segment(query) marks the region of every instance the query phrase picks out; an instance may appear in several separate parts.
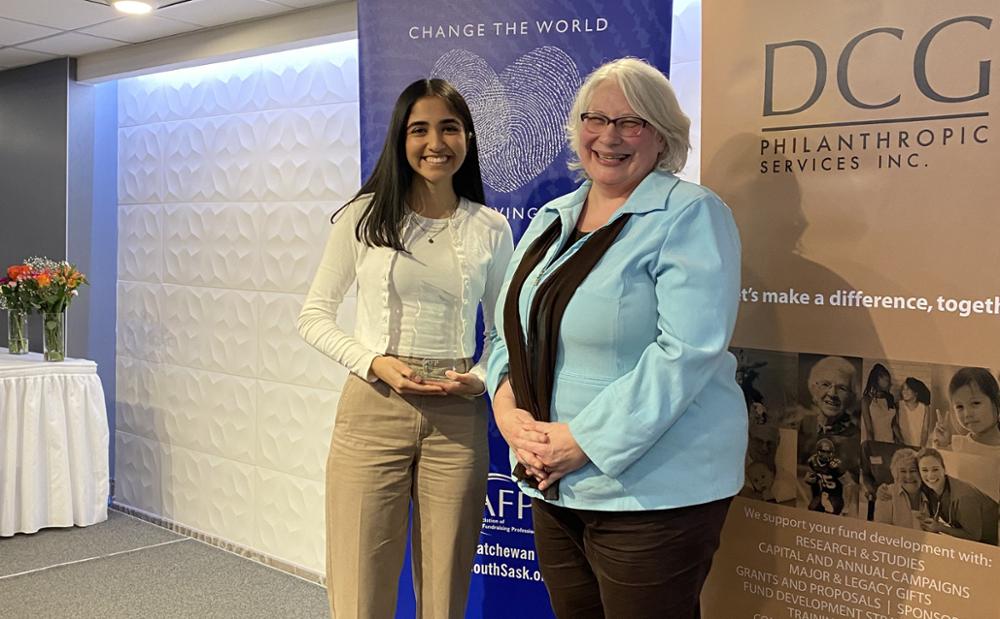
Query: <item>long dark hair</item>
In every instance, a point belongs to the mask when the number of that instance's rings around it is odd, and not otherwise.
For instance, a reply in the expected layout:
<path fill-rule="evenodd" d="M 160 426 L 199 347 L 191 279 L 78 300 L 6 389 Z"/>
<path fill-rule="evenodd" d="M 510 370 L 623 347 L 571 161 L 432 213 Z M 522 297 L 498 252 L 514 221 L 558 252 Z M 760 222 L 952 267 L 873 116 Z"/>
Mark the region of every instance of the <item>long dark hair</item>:
<path fill-rule="evenodd" d="M 878 387 L 878 382 L 879 378 L 884 377 L 888 379 L 891 387 L 891 375 L 887 368 L 880 363 L 875 363 L 869 374 L 863 396 L 868 402 L 877 397 L 881 397 L 887 400 L 888 408 L 895 408 L 895 401 L 888 388 L 883 391 Z"/>
<path fill-rule="evenodd" d="M 915 395 L 916 400 L 920 403 L 929 406 L 931 397 L 930 390 L 923 381 L 913 377 L 907 377 L 904 381 L 905 386 L 911 390 Z"/>
<path fill-rule="evenodd" d="M 404 203 L 413 180 L 414 172 L 407 160 L 405 149 L 406 127 L 413 105 L 420 99 L 426 97 L 439 97 L 462 122 L 468 143 L 465 160 L 452 178 L 453 188 L 457 195 L 478 203 L 485 203 L 477 145 L 471 113 L 462 95 L 447 81 L 439 79 L 420 79 L 407 86 L 399 96 L 395 104 L 382 150 L 373 172 L 349 204 L 369 193 L 373 196 L 356 224 L 355 233 L 357 240 L 371 247 L 387 247 L 406 252 L 401 240 L 403 223 L 408 210 Z"/>

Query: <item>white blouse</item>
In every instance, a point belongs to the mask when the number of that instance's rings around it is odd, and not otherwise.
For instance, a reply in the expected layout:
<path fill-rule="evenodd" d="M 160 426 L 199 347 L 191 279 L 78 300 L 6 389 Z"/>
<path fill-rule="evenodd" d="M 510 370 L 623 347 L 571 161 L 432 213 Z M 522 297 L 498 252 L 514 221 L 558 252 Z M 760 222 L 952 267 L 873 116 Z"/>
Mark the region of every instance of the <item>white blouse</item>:
<path fill-rule="evenodd" d="M 462 277 L 447 219 L 431 219 L 412 213 L 412 222 L 402 240 L 409 253 L 399 253 L 392 267 L 389 292 L 390 312 L 388 354 L 429 359 L 452 359 L 462 357 L 460 353 L 461 345 Z"/>
<path fill-rule="evenodd" d="M 920 440 L 923 436 L 923 430 L 926 422 L 925 418 L 928 413 L 926 405 L 919 402 L 912 410 L 902 399 L 899 404 L 899 424 L 904 444 L 914 446 L 923 447 Z"/>
<path fill-rule="evenodd" d="M 894 442 L 892 423 L 893 417 L 897 414 L 895 410 L 889 408 L 887 399 L 875 397 L 871 401 L 869 406 L 870 420 L 873 426 L 868 429 L 871 439 L 880 442 L 885 442 L 890 443 Z"/>
<path fill-rule="evenodd" d="M 299 332 L 308 343 L 359 376 L 371 381 L 377 379 L 368 372 L 374 358 L 389 351 L 391 334 L 390 303 L 391 274 L 401 252 L 387 247 L 369 247 L 355 238 L 355 226 L 370 199 L 365 197 L 347 206 L 332 225 L 324 253 L 297 322 Z M 513 250 L 513 236 L 507 220 L 498 212 L 463 198 L 453 216 L 447 219 L 448 230 L 435 237 L 435 243 L 450 243 L 459 267 L 461 278 L 460 294 L 461 306 L 458 328 L 460 346 L 454 357 L 473 357 L 476 345 L 476 310 L 482 304 L 485 330 L 484 351 L 479 362 L 470 371 L 481 379 L 485 378 L 485 366 L 489 355 L 490 335 L 494 328 L 494 310 L 505 272 Z M 353 335 L 345 333 L 335 321 L 339 307 L 355 280 L 358 284 L 355 327 Z M 440 330 L 441 324 L 421 320 L 414 328 Z M 403 239 L 411 235 L 411 226 L 418 225 L 416 218 L 408 218 L 403 231 Z"/>

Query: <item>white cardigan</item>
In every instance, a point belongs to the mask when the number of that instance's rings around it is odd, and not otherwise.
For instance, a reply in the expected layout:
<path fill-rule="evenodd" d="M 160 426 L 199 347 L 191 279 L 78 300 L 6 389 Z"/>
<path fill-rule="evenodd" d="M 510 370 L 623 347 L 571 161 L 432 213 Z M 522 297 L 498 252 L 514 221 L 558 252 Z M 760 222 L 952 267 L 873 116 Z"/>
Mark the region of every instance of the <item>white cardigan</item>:
<path fill-rule="evenodd" d="M 398 252 L 390 248 L 368 246 L 356 239 L 355 226 L 371 198 L 363 197 L 346 207 L 332 225 L 324 253 L 297 322 L 298 331 L 308 343 L 359 376 L 373 382 L 377 379 L 369 372 L 373 359 L 386 352 L 389 341 L 389 290 L 391 270 Z M 441 238 L 451 237 L 462 277 L 461 348 L 456 357 L 473 357 L 475 350 L 476 309 L 482 303 L 485 329 L 483 355 L 471 372 L 484 381 L 498 295 L 513 248 L 512 231 L 505 217 L 494 210 L 463 198 L 448 223 L 452 233 Z M 353 336 L 344 332 L 336 322 L 338 307 L 356 279 L 358 283 L 356 320 Z M 436 325 L 424 325 L 432 330 Z"/>

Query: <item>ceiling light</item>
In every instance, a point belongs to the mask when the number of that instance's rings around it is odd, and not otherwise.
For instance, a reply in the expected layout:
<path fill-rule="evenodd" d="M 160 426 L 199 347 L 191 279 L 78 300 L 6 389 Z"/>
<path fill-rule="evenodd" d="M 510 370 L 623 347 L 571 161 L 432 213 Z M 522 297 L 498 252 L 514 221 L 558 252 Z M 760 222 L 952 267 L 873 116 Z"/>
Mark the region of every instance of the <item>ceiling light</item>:
<path fill-rule="evenodd" d="M 83 1 L 108 7 L 112 7 L 121 12 L 135 15 L 148 14 L 153 11 L 187 3 L 196 0 L 83 0 Z"/>
<path fill-rule="evenodd" d="M 113 0 L 111 4 L 116 10 L 130 14 L 145 14 L 151 12 L 153 8 L 149 3 L 137 0 Z"/>

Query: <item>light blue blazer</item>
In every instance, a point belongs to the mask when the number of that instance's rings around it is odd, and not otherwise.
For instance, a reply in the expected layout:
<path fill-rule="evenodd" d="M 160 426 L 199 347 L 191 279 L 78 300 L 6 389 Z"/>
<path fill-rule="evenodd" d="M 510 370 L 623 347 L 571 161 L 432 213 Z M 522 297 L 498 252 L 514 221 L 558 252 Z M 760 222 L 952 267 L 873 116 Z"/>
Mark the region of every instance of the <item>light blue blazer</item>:
<path fill-rule="evenodd" d="M 561 480 L 558 505 L 579 509 L 615 511 L 655 510 L 700 504 L 735 495 L 743 486 L 743 469 L 747 440 L 747 412 L 742 393 L 735 381 L 736 360 L 728 350 L 738 308 L 740 283 L 740 240 L 730 209 L 712 191 L 663 172 L 650 172 L 611 219 L 633 213 L 617 239 L 575 293 L 563 316 L 551 406 L 552 421 L 565 423 L 591 462 Z M 579 240 L 559 257 L 553 259 L 574 228 L 590 186 L 588 181 L 576 191 L 549 202 L 539 210 L 514 252 L 497 305 L 497 327 L 487 371 L 487 385 L 492 395 L 508 373 L 508 351 L 504 342 L 503 306 L 511 278 L 528 246 L 556 219 L 561 220 L 561 236 L 528 279 L 518 301 L 523 324 L 530 329 L 527 314 L 538 284 L 578 249 L 588 237 Z M 541 494 L 521 483 L 523 492 L 541 499 Z"/>

